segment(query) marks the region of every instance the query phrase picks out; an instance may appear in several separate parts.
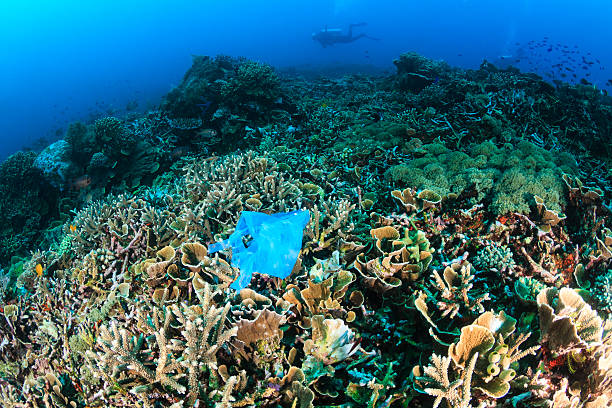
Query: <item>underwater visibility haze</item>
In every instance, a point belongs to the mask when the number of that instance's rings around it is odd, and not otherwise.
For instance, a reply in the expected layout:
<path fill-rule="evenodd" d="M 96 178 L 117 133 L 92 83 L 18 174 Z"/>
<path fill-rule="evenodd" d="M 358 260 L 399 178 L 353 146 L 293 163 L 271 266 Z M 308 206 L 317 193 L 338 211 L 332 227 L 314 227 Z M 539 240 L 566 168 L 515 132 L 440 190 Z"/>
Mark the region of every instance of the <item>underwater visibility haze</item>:
<path fill-rule="evenodd" d="M 611 2 L 595 0 L 582 4 L 566 1 L 264 1 L 25 1 L 0 4 L 0 348 L 0 407 L 169 407 L 300 407 L 591 408 L 612 406 L 612 101 Z"/>

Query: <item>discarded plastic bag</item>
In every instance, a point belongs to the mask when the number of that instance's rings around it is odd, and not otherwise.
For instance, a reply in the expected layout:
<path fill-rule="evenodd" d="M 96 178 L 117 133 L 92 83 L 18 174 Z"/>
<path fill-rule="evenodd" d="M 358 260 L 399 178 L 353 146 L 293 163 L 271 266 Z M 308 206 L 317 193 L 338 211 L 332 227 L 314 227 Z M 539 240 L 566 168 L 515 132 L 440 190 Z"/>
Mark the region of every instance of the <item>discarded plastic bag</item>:
<path fill-rule="evenodd" d="M 212 253 L 232 247 L 232 264 L 240 269 L 240 276 L 229 286 L 238 291 L 248 286 L 254 272 L 261 273 L 284 279 L 290 274 L 298 258 L 302 243 L 303 231 L 310 218 L 310 213 L 306 210 L 299 210 L 286 213 L 267 214 L 259 212 L 243 211 L 233 234 L 227 239 L 221 242 L 210 245 L 207 252 Z"/>

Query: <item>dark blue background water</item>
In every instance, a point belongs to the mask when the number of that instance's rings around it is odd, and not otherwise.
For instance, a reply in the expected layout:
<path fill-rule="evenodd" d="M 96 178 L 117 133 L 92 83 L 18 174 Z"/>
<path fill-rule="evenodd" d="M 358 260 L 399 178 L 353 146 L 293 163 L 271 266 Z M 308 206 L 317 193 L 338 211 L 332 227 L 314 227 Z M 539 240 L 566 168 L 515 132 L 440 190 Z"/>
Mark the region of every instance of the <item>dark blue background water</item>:
<path fill-rule="evenodd" d="M 69 122 L 124 112 L 127 104 L 136 101 L 140 110 L 155 106 L 166 92 L 179 81 L 190 65 L 192 54 L 244 56 L 278 66 L 342 64 L 370 64 L 393 71 L 392 60 L 402 52 L 413 51 L 463 67 L 476 68 L 484 58 L 494 60 L 501 55 L 523 55 L 519 66 L 525 70 L 536 69 L 542 74 L 563 57 L 558 50 L 566 46 L 601 62 L 595 66 L 589 66 L 590 80 L 600 89 L 612 75 L 612 54 L 608 51 L 612 40 L 612 1 L 596 0 L 579 3 L 567 0 L 509 1 L 490 0 L 398 1 L 385 0 L 293 1 L 122 0 L 67 0 L 5 1 L 0 6 L 0 158 L 42 138 L 53 140 L 59 138 Z M 325 27 L 347 29 L 348 23 L 368 22 L 362 31 L 379 38 L 380 42 L 364 39 L 354 43 L 323 48 L 311 39 L 311 33 Z M 543 41 L 545 36 L 554 47 L 551 51 L 542 46 L 531 49 L 527 44 L 530 40 Z"/>

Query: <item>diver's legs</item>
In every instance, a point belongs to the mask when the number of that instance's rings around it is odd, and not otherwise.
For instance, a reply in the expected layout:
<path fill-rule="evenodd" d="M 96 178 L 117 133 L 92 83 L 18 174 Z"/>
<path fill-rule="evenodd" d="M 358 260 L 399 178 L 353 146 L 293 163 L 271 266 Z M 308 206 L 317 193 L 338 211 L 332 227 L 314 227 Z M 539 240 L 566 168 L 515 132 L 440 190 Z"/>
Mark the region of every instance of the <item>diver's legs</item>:
<path fill-rule="evenodd" d="M 364 37 L 367 37 L 366 34 L 360 34 L 354 37 L 353 38 L 351 35 L 349 43 L 350 42 L 352 42 Z"/>

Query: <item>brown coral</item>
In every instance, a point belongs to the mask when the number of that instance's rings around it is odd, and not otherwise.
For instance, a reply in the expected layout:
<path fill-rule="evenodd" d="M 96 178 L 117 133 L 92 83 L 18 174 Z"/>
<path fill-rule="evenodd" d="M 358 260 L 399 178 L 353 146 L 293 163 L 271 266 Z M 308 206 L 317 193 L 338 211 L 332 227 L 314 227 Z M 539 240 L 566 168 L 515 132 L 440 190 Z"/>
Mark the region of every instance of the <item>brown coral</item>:
<path fill-rule="evenodd" d="M 385 226 L 371 230 L 371 236 L 375 240 L 376 256 L 372 256 L 369 260 L 366 254 L 360 254 L 355 261 L 354 266 L 360 273 L 366 286 L 380 293 L 399 287 L 403 281 L 411 282 L 416 281 L 431 263 L 433 251 L 424 232 L 405 228 L 403 236 L 393 226 Z"/>

